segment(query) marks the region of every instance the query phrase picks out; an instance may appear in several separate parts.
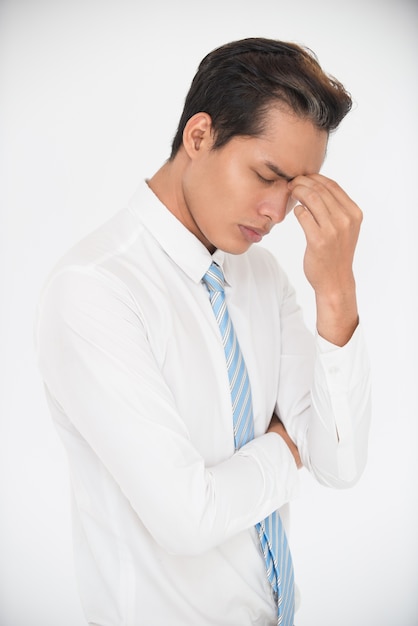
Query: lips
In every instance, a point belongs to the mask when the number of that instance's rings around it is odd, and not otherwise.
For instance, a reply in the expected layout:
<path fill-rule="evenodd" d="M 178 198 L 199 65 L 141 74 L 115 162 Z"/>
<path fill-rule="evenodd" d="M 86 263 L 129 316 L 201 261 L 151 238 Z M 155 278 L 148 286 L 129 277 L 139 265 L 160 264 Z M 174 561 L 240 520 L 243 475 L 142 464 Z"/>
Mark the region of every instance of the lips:
<path fill-rule="evenodd" d="M 239 225 L 240 230 L 245 239 L 250 243 L 259 243 L 262 239 L 269 231 L 265 229 L 261 229 L 242 225 Z"/>

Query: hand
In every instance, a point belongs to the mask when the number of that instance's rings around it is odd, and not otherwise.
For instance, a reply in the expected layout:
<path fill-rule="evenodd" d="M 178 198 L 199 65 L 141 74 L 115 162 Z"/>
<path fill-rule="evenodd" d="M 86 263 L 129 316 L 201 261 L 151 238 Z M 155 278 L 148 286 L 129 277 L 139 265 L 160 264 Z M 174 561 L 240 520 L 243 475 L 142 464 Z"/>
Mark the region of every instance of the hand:
<path fill-rule="evenodd" d="M 362 218 L 362 212 L 337 183 L 319 174 L 298 176 L 288 184 L 292 197 L 300 203 L 295 207 L 294 212 L 305 234 L 307 243 L 304 260 L 304 272 L 315 292 L 317 307 L 317 325 L 319 334 L 336 345 L 344 345 L 350 338 L 358 323 L 358 315 L 355 290 L 355 281 L 352 266 Z"/>
<path fill-rule="evenodd" d="M 276 414 L 273 414 L 273 416 L 269 426 L 267 432 L 274 432 L 281 436 L 287 445 L 288 445 L 289 449 L 293 456 L 298 469 L 302 468 L 302 464 L 297 447 L 289 436 L 283 424 Z"/>

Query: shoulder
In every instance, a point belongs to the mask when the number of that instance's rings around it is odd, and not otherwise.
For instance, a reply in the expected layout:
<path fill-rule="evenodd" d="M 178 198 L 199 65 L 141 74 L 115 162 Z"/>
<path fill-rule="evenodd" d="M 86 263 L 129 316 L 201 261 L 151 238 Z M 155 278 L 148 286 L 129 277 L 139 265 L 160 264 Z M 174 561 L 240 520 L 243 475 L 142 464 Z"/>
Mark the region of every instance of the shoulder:
<path fill-rule="evenodd" d="M 128 211 L 122 210 L 102 225 L 79 241 L 58 260 L 44 282 L 38 301 L 38 316 L 47 309 L 67 318 L 81 309 L 91 312 L 99 308 L 108 309 L 110 300 L 114 302 L 118 300 L 127 302 L 131 300 L 128 289 L 124 282 L 120 268 L 125 264 L 131 246 L 138 237 L 138 225 L 132 222 Z"/>
<path fill-rule="evenodd" d="M 138 237 L 143 227 L 131 212 L 127 209 L 121 209 L 105 222 L 86 235 L 71 247 L 58 261 L 55 265 L 50 275 L 50 277 L 69 267 L 88 268 L 103 265 L 107 260 L 124 254 Z"/>

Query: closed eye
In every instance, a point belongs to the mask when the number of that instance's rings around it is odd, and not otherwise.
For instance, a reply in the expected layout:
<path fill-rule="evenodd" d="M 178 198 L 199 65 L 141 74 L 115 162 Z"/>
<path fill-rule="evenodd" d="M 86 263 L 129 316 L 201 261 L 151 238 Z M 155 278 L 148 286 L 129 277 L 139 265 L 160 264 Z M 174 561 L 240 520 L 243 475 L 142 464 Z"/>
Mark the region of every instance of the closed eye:
<path fill-rule="evenodd" d="M 275 183 L 277 179 L 268 179 L 262 176 L 258 173 L 257 172 L 257 176 L 263 183 L 267 184 L 271 184 Z"/>

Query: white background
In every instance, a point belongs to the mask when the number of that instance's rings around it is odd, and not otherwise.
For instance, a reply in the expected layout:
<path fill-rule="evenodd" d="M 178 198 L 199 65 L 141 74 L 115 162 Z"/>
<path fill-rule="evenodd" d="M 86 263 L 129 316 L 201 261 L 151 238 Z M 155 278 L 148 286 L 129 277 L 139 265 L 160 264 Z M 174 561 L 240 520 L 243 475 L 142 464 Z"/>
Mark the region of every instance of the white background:
<path fill-rule="evenodd" d="M 353 490 L 336 492 L 317 486 L 307 474 L 303 475 L 301 497 L 293 507 L 292 547 L 303 599 L 296 626 L 418 626 L 418 568 L 417 365 L 417 141 L 418 9 L 416 0 L 259 0 L 251 2 L 221 0 L 85 1 L 0 0 L 1 301 L 0 576 L 0 626 L 83 626 L 73 573 L 67 473 L 65 455 L 48 415 L 33 348 L 32 328 L 38 294 L 50 268 L 66 249 L 124 205 L 141 179 L 152 174 L 166 159 L 187 89 L 199 62 L 208 51 L 228 41 L 247 36 L 264 36 L 304 43 L 316 52 L 323 67 L 342 81 L 354 96 L 355 108 L 332 139 L 323 173 L 337 179 L 360 205 L 366 215 L 356 258 L 359 301 L 374 370 L 374 411 L 368 467 L 360 483 Z M 301 271 L 304 237 L 293 215 L 266 240 L 297 286 L 308 324 L 313 325 L 312 296 Z"/>

